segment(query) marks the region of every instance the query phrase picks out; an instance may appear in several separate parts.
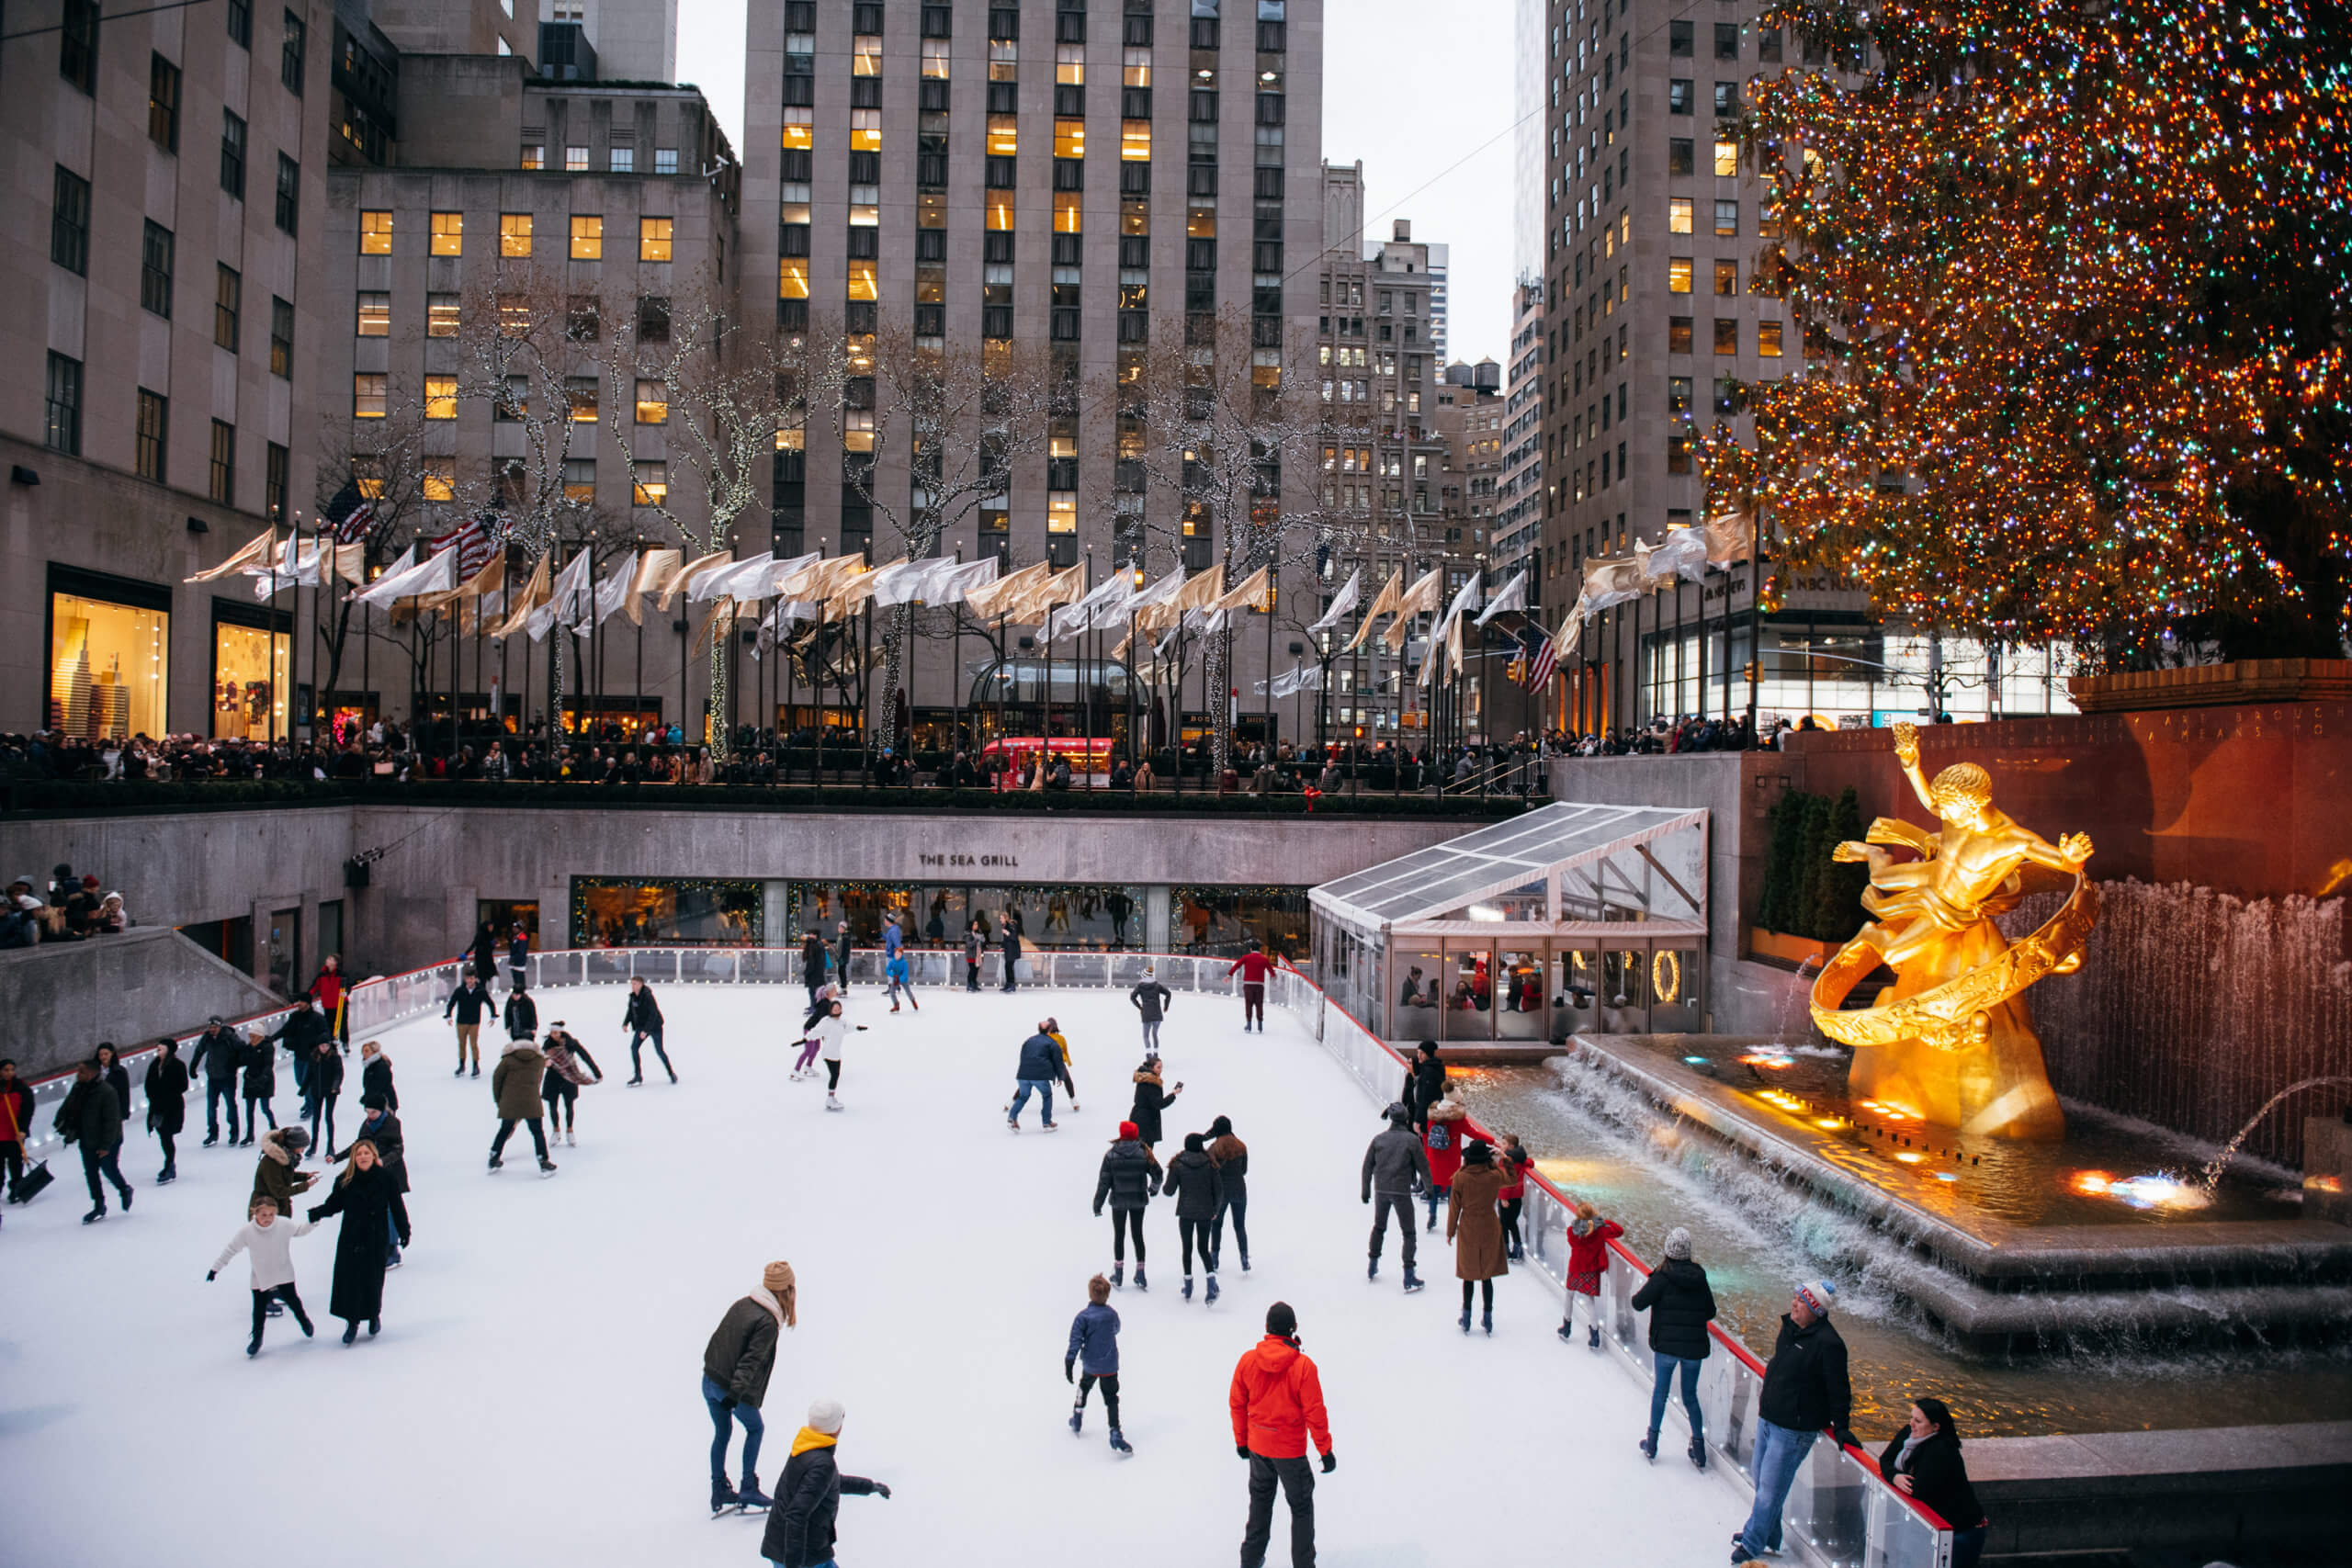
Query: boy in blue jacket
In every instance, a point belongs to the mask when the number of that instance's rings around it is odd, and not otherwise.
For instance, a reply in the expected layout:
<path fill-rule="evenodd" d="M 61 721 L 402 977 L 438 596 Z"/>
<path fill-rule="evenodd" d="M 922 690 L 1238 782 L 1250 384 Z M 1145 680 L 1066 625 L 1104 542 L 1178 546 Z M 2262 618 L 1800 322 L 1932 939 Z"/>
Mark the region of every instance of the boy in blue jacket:
<path fill-rule="evenodd" d="M 1088 1283 L 1089 1304 L 1073 1319 L 1065 1362 L 1065 1381 L 1070 1381 L 1074 1371 L 1082 1363 L 1082 1376 L 1077 1380 L 1078 1394 L 1069 1424 L 1074 1435 L 1080 1433 L 1086 1404 L 1096 1382 L 1101 1383 L 1110 1423 L 1109 1446 L 1123 1456 L 1134 1451 L 1122 1435 L 1120 1425 L 1117 1337 L 1121 1324 L 1117 1313 L 1107 1304 L 1111 1288 L 1109 1280 L 1098 1273 Z"/>

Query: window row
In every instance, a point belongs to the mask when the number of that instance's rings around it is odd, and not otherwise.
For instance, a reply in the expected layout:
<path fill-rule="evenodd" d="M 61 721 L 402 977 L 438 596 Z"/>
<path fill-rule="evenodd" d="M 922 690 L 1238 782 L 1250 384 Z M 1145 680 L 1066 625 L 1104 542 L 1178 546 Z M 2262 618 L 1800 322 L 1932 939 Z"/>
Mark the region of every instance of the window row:
<path fill-rule="evenodd" d="M 1783 355 L 1784 323 L 1774 319 L 1755 322 L 1757 332 L 1755 352 L 1761 357 L 1780 357 Z M 1716 318 L 1713 322 L 1713 352 L 1718 355 L 1734 355 L 1740 352 L 1741 322 L 1736 319 Z M 1668 353 L 1688 355 L 1693 352 L 1694 318 L 1684 316 L 1668 317 Z"/>
<path fill-rule="evenodd" d="M 61 77 L 85 95 L 96 95 L 101 9 L 100 0 L 64 0 L 56 30 L 60 42 L 59 65 Z M 298 97 L 304 92 L 306 71 L 307 23 L 291 9 L 283 11 L 279 62 L 281 85 Z M 176 128 L 168 141 L 158 134 L 158 86 L 168 86 L 171 94 L 164 105 L 175 120 L 180 76 L 178 68 L 157 53 L 151 55 L 150 134 L 168 151 L 176 151 Z M 226 32 L 234 44 L 251 50 L 252 0 L 226 0 Z"/>
<path fill-rule="evenodd" d="M 614 145 L 607 148 L 605 172 L 619 174 L 643 172 L 635 162 L 635 147 L 628 145 Z M 591 147 L 571 143 L 561 148 L 563 171 L 569 173 L 598 172 L 591 169 Z M 547 144 L 540 142 L 524 142 L 520 146 L 519 167 L 526 171 L 544 171 L 548 169 Z M 679 153 L 676 148 L 654 148 L 650 172 L 658 175 L 676 175 L 679 172 Z"/>
<path fill-rule="evenodd" d="M 1735 238 L 1740 234 L 1741 203 L 1737 198 L 1718 198 L 1712 200 L 1712 232 L 1719 237 Z M 1668 233 L 1688 235 L 1693 232 L 1697 205 L 1692 197 L 1668 197 Z M 1778 201 L 1768 199 L 1758 204 L 1756 232 L 1762 238 L 1780 238 L 1784 228 Z"/>
<path fill-rule="evenodd" d="M 672 261 L 674 219 L 664 216 L 644 216 L 638 219 L 638 260 L 648 262 Z M 428 254 L 436 256 L 463 255 L 465 214 L 458 211 L 433 211 L 428 216 Z M 499 214 L 499 256 L 526 259 L 534 254 L 535 214 L 512 212 Z M 575 260 L 603 259 L 606 221 L 602 216 L 587 215 L 569 218 L 569 255 Z M 395 219 L 389 209 L 362 209 L 359 215 L 358 247 L 360 254 L 392 254 Z"/>
<path fill-rule="evenodd" d="M 460 401 L 481 394 L 462 389 L 458 376 L 433 374 L 423 377 L 420 407 L 424 419 L 435 422 L 456 420 Z M 561 403 L 549 411 L 573 423 L 593 423 L 599 418 L 602 381 L 594 376 L 566 378 Z M 353 379 L 352 418 L 379 419 L 387 418 L 390 408 L 390 378 L 384 373 L 355 373 Z M 659 378 L 635 378 L 630 410 L 634 424 L 661 426 L 669 423 L 668 386 Z M 531 385 L 527 377 L 510 377 L 487 395 L 498 423 L 523 423 L 529 409 Z"/>

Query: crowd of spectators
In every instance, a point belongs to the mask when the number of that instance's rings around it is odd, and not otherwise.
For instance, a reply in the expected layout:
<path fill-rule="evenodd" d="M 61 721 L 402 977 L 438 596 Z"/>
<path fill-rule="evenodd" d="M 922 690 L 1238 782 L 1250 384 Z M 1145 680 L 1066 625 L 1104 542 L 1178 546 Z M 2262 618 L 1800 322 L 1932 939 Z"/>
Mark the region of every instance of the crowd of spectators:
<path fill-rule="evenodd" d="M 0 911 L 0 948 L 26 947 L 47 942 L 76 942 L 126 931 L 132 924 L 119 892 L 101 892 L 100 879 L 95 874 L 75 874 L 69 864 L 59 863 L 46 880 L 28 875 L 9 882 Z"/>

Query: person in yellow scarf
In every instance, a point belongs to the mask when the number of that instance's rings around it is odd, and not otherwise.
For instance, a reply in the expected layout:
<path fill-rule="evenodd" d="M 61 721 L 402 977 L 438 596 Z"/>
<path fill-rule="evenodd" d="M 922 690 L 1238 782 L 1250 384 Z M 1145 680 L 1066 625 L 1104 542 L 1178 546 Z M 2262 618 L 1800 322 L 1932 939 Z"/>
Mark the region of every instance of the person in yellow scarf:
<path fill-rule="evenodd" d="M 839 1498 L 842 1494 L 891 1497 L 887 1483 L 839 1472 L 834 1453 L 846 1416 L 840 1402 L 821 1397 L 810 1404 L 806 1424 L 795 1437 L 763 1540 L 763 1557 L 786 1568 L 831 1568 L 834 1561 L 835 1522 Z"/>

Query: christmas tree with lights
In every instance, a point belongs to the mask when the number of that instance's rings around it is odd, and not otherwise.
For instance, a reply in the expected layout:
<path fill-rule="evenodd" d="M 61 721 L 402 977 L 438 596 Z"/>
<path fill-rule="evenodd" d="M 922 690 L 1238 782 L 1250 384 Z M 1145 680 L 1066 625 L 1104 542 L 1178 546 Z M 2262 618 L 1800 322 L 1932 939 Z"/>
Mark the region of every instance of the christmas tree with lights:
<path fill-rule="evenodd" d="M 1757 505 L 1784 567 L 1835 570 L 1860 581 L 1885 615 L 1998 641 L 2070 640 L 2091 666 L 2138 667 L 2203 652 L 2227 657 L 2344 656 L 2352 574 L 2352 43 L 2341 11 L 2273 0 L 2222 5 L 2187 0 L 1960 0 L 1951 4 L 1829 5 L 1783 4 L 1756 24 L 1801 43 L 1806 62 L 1756 80 L 1735 133 L 1777 186 L 1753 288 L 1784 295 L 1804 352 L 1804 374 L 1755 389 L 1753 447 L 1720 425 L 1701 448 L 1712 512 Z"/>

